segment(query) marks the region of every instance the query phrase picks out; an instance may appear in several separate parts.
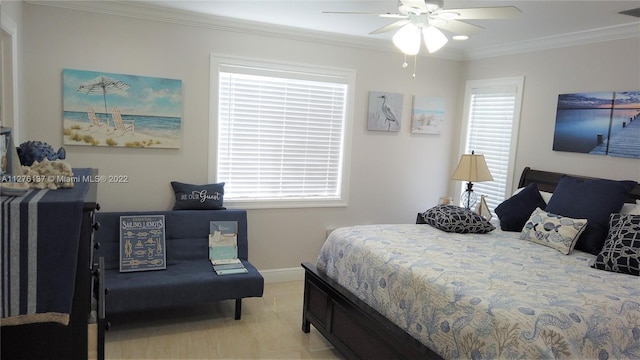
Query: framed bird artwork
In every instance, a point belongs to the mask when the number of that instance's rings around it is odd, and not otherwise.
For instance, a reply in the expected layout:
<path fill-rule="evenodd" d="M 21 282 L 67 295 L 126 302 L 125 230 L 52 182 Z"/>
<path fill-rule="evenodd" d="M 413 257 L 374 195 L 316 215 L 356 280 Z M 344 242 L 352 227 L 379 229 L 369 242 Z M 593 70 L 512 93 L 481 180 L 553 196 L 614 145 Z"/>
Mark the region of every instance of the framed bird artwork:
<path fill-rule="evenodd" d="M 380 131 L 397 132 L 401 130 L 401 125 L 403 102 L 403 94 L 374 91 L 369 92 L 369 104 L 367 120 L 367 130 Z"/>

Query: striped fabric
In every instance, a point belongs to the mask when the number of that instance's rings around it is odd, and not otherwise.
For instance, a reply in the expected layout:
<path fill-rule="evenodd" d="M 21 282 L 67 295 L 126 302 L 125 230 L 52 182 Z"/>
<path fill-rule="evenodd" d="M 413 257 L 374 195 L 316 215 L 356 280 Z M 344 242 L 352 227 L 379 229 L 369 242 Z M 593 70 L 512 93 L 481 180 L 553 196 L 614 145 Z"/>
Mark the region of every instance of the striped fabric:
<path fill-rule="evenodd" d="M 89 180 L 90 169 L 73 169 L 78 180 L 71 189 L 46 190 L 28 190 L 26 194 L 18 197 L 2 196 L 0 233 L 1 237 L 0 280 L 1 304 L 0 310 L 2 326 L 41 322 L 57 322 L 67 325 L 72 306 L 84 199 L 89 188 L 89 183 L 80 181 L 84 179 Z"/>

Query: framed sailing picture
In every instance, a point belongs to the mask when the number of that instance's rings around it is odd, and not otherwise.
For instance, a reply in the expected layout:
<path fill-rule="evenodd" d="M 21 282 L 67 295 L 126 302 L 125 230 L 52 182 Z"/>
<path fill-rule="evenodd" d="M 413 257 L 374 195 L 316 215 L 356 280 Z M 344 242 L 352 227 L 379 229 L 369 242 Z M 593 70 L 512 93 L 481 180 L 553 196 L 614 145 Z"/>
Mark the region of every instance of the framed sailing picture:
<path fill-rule="evenodd" d="M 150 215 L 146 216 L 120 216 L 120 271 L 125 272 L 166 269 L 165 219 L 163 215 Z"/>

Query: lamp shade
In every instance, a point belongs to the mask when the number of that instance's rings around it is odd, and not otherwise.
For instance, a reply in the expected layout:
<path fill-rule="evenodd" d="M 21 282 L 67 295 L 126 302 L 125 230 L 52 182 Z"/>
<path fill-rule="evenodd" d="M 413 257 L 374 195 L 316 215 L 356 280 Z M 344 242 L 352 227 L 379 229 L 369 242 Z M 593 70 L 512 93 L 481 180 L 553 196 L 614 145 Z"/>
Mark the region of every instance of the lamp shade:
<path fill-rule="evenodd" d="M 415 55 L 419 53 L 420 47 L 421 36 L 419 27 L 412 23 L 408 23 L 398 30 L 392 39 L 395 46 L 399 49 L 405 54 L 410 55 Z"/>
<path fill-rule="evenodd" d="M 451 178 L 453 180 L 467 181 L 472 182 L 493 181 L 493 178 L 486 163 L 484 156 L 472 153 L 472 154 L 463 154 L 458 165 Z"/>
<path fill-rule="evenodd" d="M 429 25 L 431 26 L 423 27 L 422 31 L 424 38 L 424 42 L 426 46 L 429 53 L 434 53 L 445 45 L 448 41 L 447 37 L 438 29 L 436 27 Z"/>

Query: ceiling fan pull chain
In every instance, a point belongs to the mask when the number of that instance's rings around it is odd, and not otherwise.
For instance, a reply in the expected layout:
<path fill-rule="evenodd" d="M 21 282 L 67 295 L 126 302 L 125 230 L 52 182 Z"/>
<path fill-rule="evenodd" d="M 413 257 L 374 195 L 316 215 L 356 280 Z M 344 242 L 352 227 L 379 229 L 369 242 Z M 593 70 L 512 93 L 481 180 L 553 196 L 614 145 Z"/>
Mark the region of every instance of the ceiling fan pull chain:
<path fill-rule="evenodd" d="M 416 75 L 416 67 L 417 59 L 417 55 L 418 54 L 414 55 L 414 59 L 413 70 L 412 78 L 415 79 Z"/>

